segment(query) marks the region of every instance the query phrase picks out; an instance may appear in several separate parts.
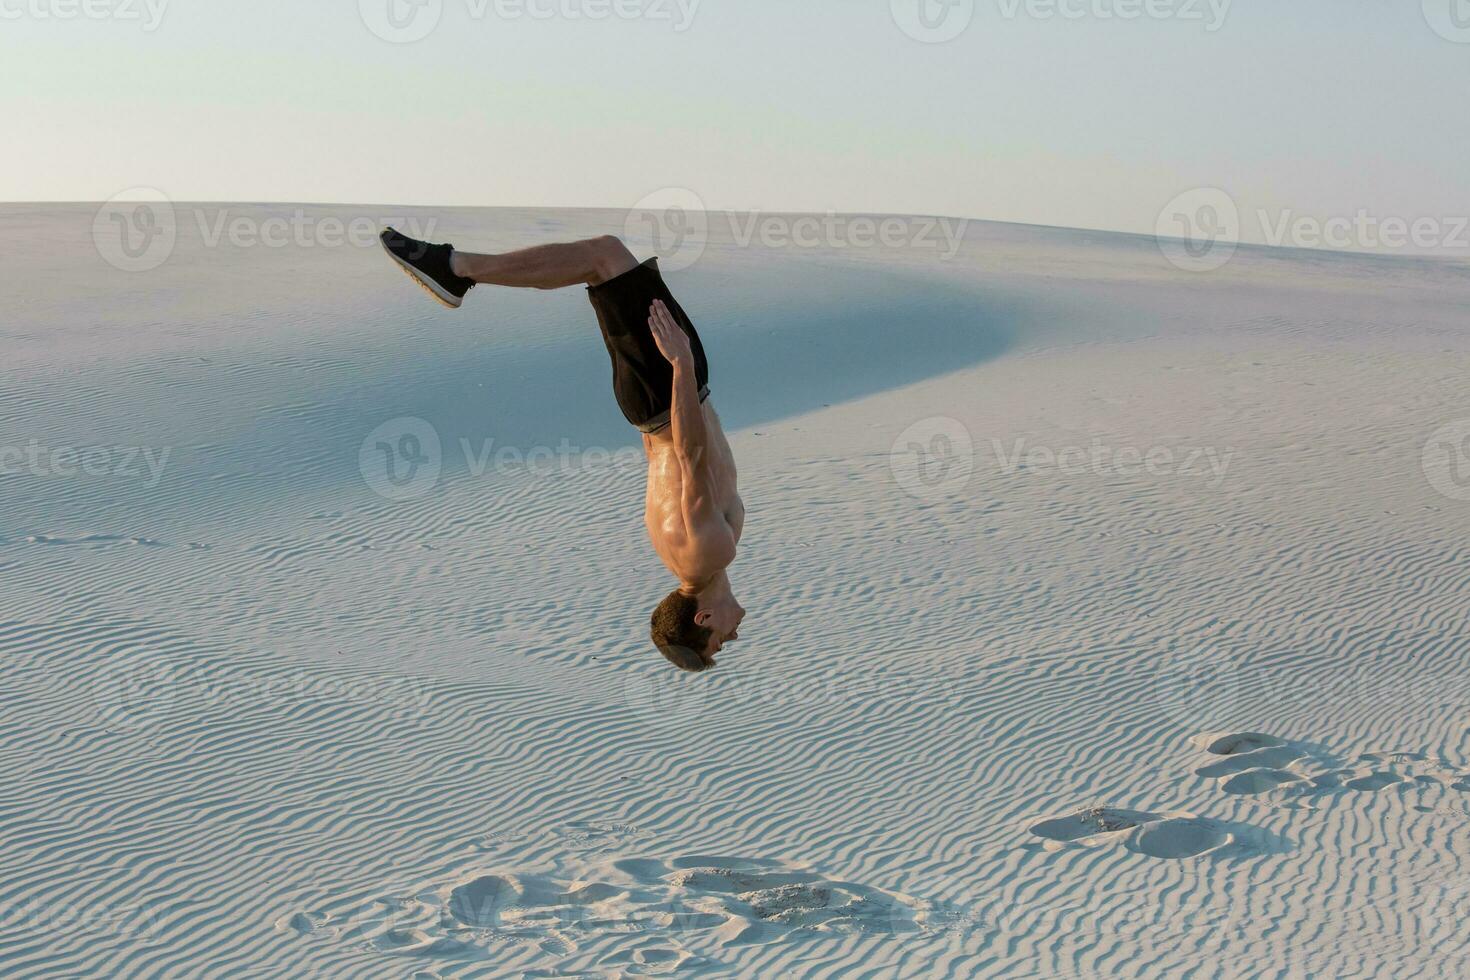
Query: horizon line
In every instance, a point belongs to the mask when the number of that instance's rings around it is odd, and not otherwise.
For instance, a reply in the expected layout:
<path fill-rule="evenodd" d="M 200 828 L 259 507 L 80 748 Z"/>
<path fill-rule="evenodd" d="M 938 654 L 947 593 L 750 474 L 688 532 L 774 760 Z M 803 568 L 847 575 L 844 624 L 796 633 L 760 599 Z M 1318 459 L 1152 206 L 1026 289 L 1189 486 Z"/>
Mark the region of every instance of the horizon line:
<path fill-rule="evenodd" d="M 827 210 L 821 211 L 763 209 L 706 208 L 706 214 L 764 214 L 797 216 L 898 218 L 915 217 L 1050 231 L 1079 232 L 1138 239 L 1150 242 L 1183 242 L 1183 237 L 1108 228 L 1063 225 L 923 212 Z M 602 206 L 394 204 L 389 203 L 352 201 L 166 199 L 173 205 L 295 206 L 325 208 L 356 208 L 379 207 L 401 209 L 622 212 L 634 210 L 626 207 Z M 1452 256 L 1434 252 L 1394 252 L 1271 244 L 1237 240 L 1235 248 L 1267 252 L 1303 253 L 1336 257 L 1429 261 L 1453 264 L 1470 261 L 1470 254 Z M 0 201 L 0 207 L 70 205 L 102 206 L 109 201 L 93 199 Z"/>

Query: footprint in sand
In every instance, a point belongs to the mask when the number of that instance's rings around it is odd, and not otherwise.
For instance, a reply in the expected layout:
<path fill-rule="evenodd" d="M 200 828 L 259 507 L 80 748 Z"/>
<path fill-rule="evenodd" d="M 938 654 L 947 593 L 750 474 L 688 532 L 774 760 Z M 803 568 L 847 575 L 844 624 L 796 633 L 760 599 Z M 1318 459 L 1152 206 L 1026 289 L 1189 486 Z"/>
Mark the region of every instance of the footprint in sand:
<path fill-rule="evenodd" d="M 307 912 L 299 912 L 285 918 L 278 926 L 282 931 L 291 931 L 303 936 L 316 932 L 327 921 L 327 916 L 321 913 Z"/>
<path fill-rule="evenodd" d="M 1470 792 L 1470 774 L 1455 771 L 1420 752 L 1378 752 L 1361 754 L 1352 765 L 1345 765 L 1319 745 L 1248 731 L 1199 735 L 1191 741 L 1210 758 L 1194 770 L 1198 776 L 1213 780 L 1221 791 L 1234 796 L 1264 797 L 1285 808 L 1311 807 L 1310 798 L 1329 795 L 1429 792 Z M 1028 828 L 1047 852 L 1119 845 L 1130 851 L 1154 858 L 1180 860 L 1232 849 L 1236 853 L 1282 853 L 1292 849 L 1291 842 L 1252 825 L 1202 818 L 1186 813 L 1164 813 L 1094 806 L 1040 821 Z M 1422 812 L 1451 812 L 1452 808 L 1436 807 L 1419 801 L 1414 808 Z"/>
<path fill-rule="evenodd" d="M 572 850 L 591 852 L 610 851 L 627 847 L 630 843 L 641 844 L 653 840 L 652 834 L 626 824 L 608 821 L 578 821 L 567 826 L 562 834 L 565 847 Z"/>
<path fill-rule="evenodd" d="M 390 955 L 455 960 L 496 958 L 508 964 L 528 956 L 538 969 L 550 961 L 572 973 L 594 967 L 630 975 L 655 975 L 709 962 L 686 948 L 696 942 L 704 953 L 718 948 L 783 943 L 805 936 L 856 934 L 885 935 L 954 931 L 965 920 L 926 901 L 858 883 L 832 878 L 808 867 L 755 858 L 698 855 L 673 858 L 603 855 L 600 847 L 567 851 L 556 869 L 533 873 L 496 867 L 468 871 L 451 882 L 428 885 L 411 894 L 344 904 L 328 913 L 299 912 L 276 923 L 280 932 L 331 938 Z M 1140 848 L 1163 852 L 1197 847 L 1198 840 L 1162 834 L 1139 842 Z M 602 845 L 602 830 L 628 837 L 627 828 L 576 826 L 570 836 L 588 834 Z"/>
<path fill-rule="evenodd" d="M 1347 789 L 1369 792 L 1375 792 L 1405 781 L 1403 777 L 1391 772 L 1381 772 L 1370 773 L 1347 781 L 1343 784 Z"/>
<path fill-rule="evenodd" d="M 619 974 L 633 976 L 652 976 L 676 973 L 697 966 L 701 960 L 685 950 L 671 945 L 660 945 L 657 940 L 609 953 L 596 962 L 599 968 L 616 970 Z"/>
<path fill-rule="evenodd" d="M 1041 821 L 1030 828 L 1032 834 L 1045 840 L 1044 848 L 1053 852 L 1075 845 L 1091 847 L 1120 843 L 1130 851 L 1159 859 L 1178 860 L 1195 857 L 1227 847 L 1248 829 L 1242 826 L 1201 818 L 1185 813 L 1163 814 L 1103 807 L 1089 807 L 1071 815 Z"/>
<path fill-rule="evenodd" d="M 1283 786 L 1302 781 L 1303 777 L 1291 772 L 1269 768 L 1254 768 L 1240 772 L 1229 778 L 1220 781 L 1219 785 L 1224 792 L 1236 795 L 1255 795 L 1268 792 Z"/>
<path fill-rule="evenodd" d="M 723 941 L 732 945 L 764 945 L 785 940 L 803 933 L 905 933 L 923 931 L 926 907 L 912 898 L 855 883 L 835 880 L 808 869 L 769 862 L 706 856 L 692 856 L 669 861 L 669 871 L 659 877 L 672 885 L 677 902 L 690 909 L 707 909 L 726 920 L 719 930 Z"/>
<path fill-rule="evenodd" d="M 1344 765 L 1320 746 L 1256 732 L 1200 735 L 1192 741 L 1214 760 L 1194 770 L 1202 777 L 1215 779 L 1220 789 L 1228 794 L 1254 796 L 1278 793 L 1282 806 L 1299 807 L 1304 799 L 1343 793 L 1377 793 L 1397 787 L 1400 791 L 1445 787 L 1470 792 L 1470 779 L 1418 752 L 1376 752 L 1361 754 L 1352 765 Z M 1419 805 L 1420 810 L 1434 809 Z"/>
<path fill-rule="evenodd" d="M 1190 817 L 1178 817 L 1144 825 L 1125 842 L 1129 849 L 1156 858 L 1178 860 L 1197 856 L 1221 849 L 1234 842 L 1235 838 L 1220 822 Z"/>
<path fill-rule="evenodd" d="M 1205 736 L 1201 737 L 1209 740 L 1204 749 L 1214 755 L 1230 756 L 1253 752 L 1261 749 L 1282 747 L 1288 744 L 1284 740 L 1267 734 L 1249 732 L 1229 734 L 1214 737 Z"/>
<path fill-rule="evenodd" d="M 1231 795 L 1252 796 L 1267 794 L 1285 787 L 1300 789 L 1314 785 L 1304 771 L 1304 765 L 1321 756 L 1315 747 L 1259 732 L 1200 735 L 1192 741 L 1214 760 L 1195 769 L 1196 775 L 1213 780 L 1222 791 Z"/>
<path fill-rule="evenodd" d="M 1042 821 L 1030 827 L 1032 833 L 1047 840 L 1060 843 L 1100 840 L 1129 831 L 1145 823 L 1162 819 L 1158 814 L 1096 806 L 1082 809 L 1071 815 Z"/>

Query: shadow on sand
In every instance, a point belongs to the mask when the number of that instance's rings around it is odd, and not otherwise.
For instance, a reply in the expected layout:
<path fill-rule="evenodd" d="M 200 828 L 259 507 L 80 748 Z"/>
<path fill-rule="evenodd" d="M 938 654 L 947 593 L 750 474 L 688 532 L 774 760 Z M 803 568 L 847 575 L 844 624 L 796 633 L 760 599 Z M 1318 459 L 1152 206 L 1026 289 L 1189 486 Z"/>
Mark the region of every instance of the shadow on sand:
<path fill-rule="evenodd" d="M 1013 343 L 1014 311 L 960 289 L 870 269 L 805 263 L 798 273 L 773 261 L 741 274 L 738 281 L 717 269 L 668 274 L 666 278 L 697 325 L 711 361 L 711 392 L 728 430 L 762 425 L 972 366 L 1000 355 Z M 558 304 L 554 342 L 510 348 L 488 344 L 456 350 L 427 350 L 398 377 L 364 388 L 375 396 L 353 405 L 366 421 L 405 413 L 429 419 L 446 438 L 493 436 L 499 445 L 556 447 L 563 439 L 582 447 L 635 446 L 638 436 L 623 420 L 612 397 L 609 365 L 589 305 Z M 493 309 L 466 307 L 470 317 L 492 320 L 534 314 L 536 296 L 496 291 Z M 434 379 L 432 383 L 412 384 L 412 378 Z"/>

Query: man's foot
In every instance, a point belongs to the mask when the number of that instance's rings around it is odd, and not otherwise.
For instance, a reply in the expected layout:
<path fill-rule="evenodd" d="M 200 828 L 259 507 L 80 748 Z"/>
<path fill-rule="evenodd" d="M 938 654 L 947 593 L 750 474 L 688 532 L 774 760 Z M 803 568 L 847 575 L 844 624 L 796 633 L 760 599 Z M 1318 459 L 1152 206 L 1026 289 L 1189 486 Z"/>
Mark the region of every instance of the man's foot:
<path fill-rule="evenodd" d="M 384 249 L 393 260 L 442 304 L 451 308 L 459 308 L 465 295 L 474 284 L 473 280 L 455 274 L 451 267 L 452 246 L 447 244 L 434 245 L 407 237 L 388 226 L 379 237 Z"/>

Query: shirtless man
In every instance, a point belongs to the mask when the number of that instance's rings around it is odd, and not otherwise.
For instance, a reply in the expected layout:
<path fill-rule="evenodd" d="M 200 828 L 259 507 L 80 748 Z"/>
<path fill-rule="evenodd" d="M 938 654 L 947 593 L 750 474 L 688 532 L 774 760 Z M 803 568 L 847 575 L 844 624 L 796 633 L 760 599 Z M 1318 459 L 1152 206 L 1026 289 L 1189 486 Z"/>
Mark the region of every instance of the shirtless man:
<path fill-rule="evenodd" d="M 476 283 L 546 290 L 585 285 L 612 361 L 614 394 L 627 420 L 640 430 L 649 468 L 644 517 L 653 549 L 680 584 L 653 610 L 651 639 L 666 658 L 682 670 L 701 671 L 715 665 L 714 655 L 737 636 L 745 611 L 734 598 L 726 570 L 735 558 L 746 515 L 737 489 L 735 460 L 709 397 L 707 361 L 694 326 L 665 285 L 654 258 L 640 264 L 617 237 L 607 236 L 571 243 L 549 244 L 503 254 L 472 254 L 411 239 L 388 227 L 381 235 L 383 247 L 395 262 L 442 304 L 456 309 Z"/>

